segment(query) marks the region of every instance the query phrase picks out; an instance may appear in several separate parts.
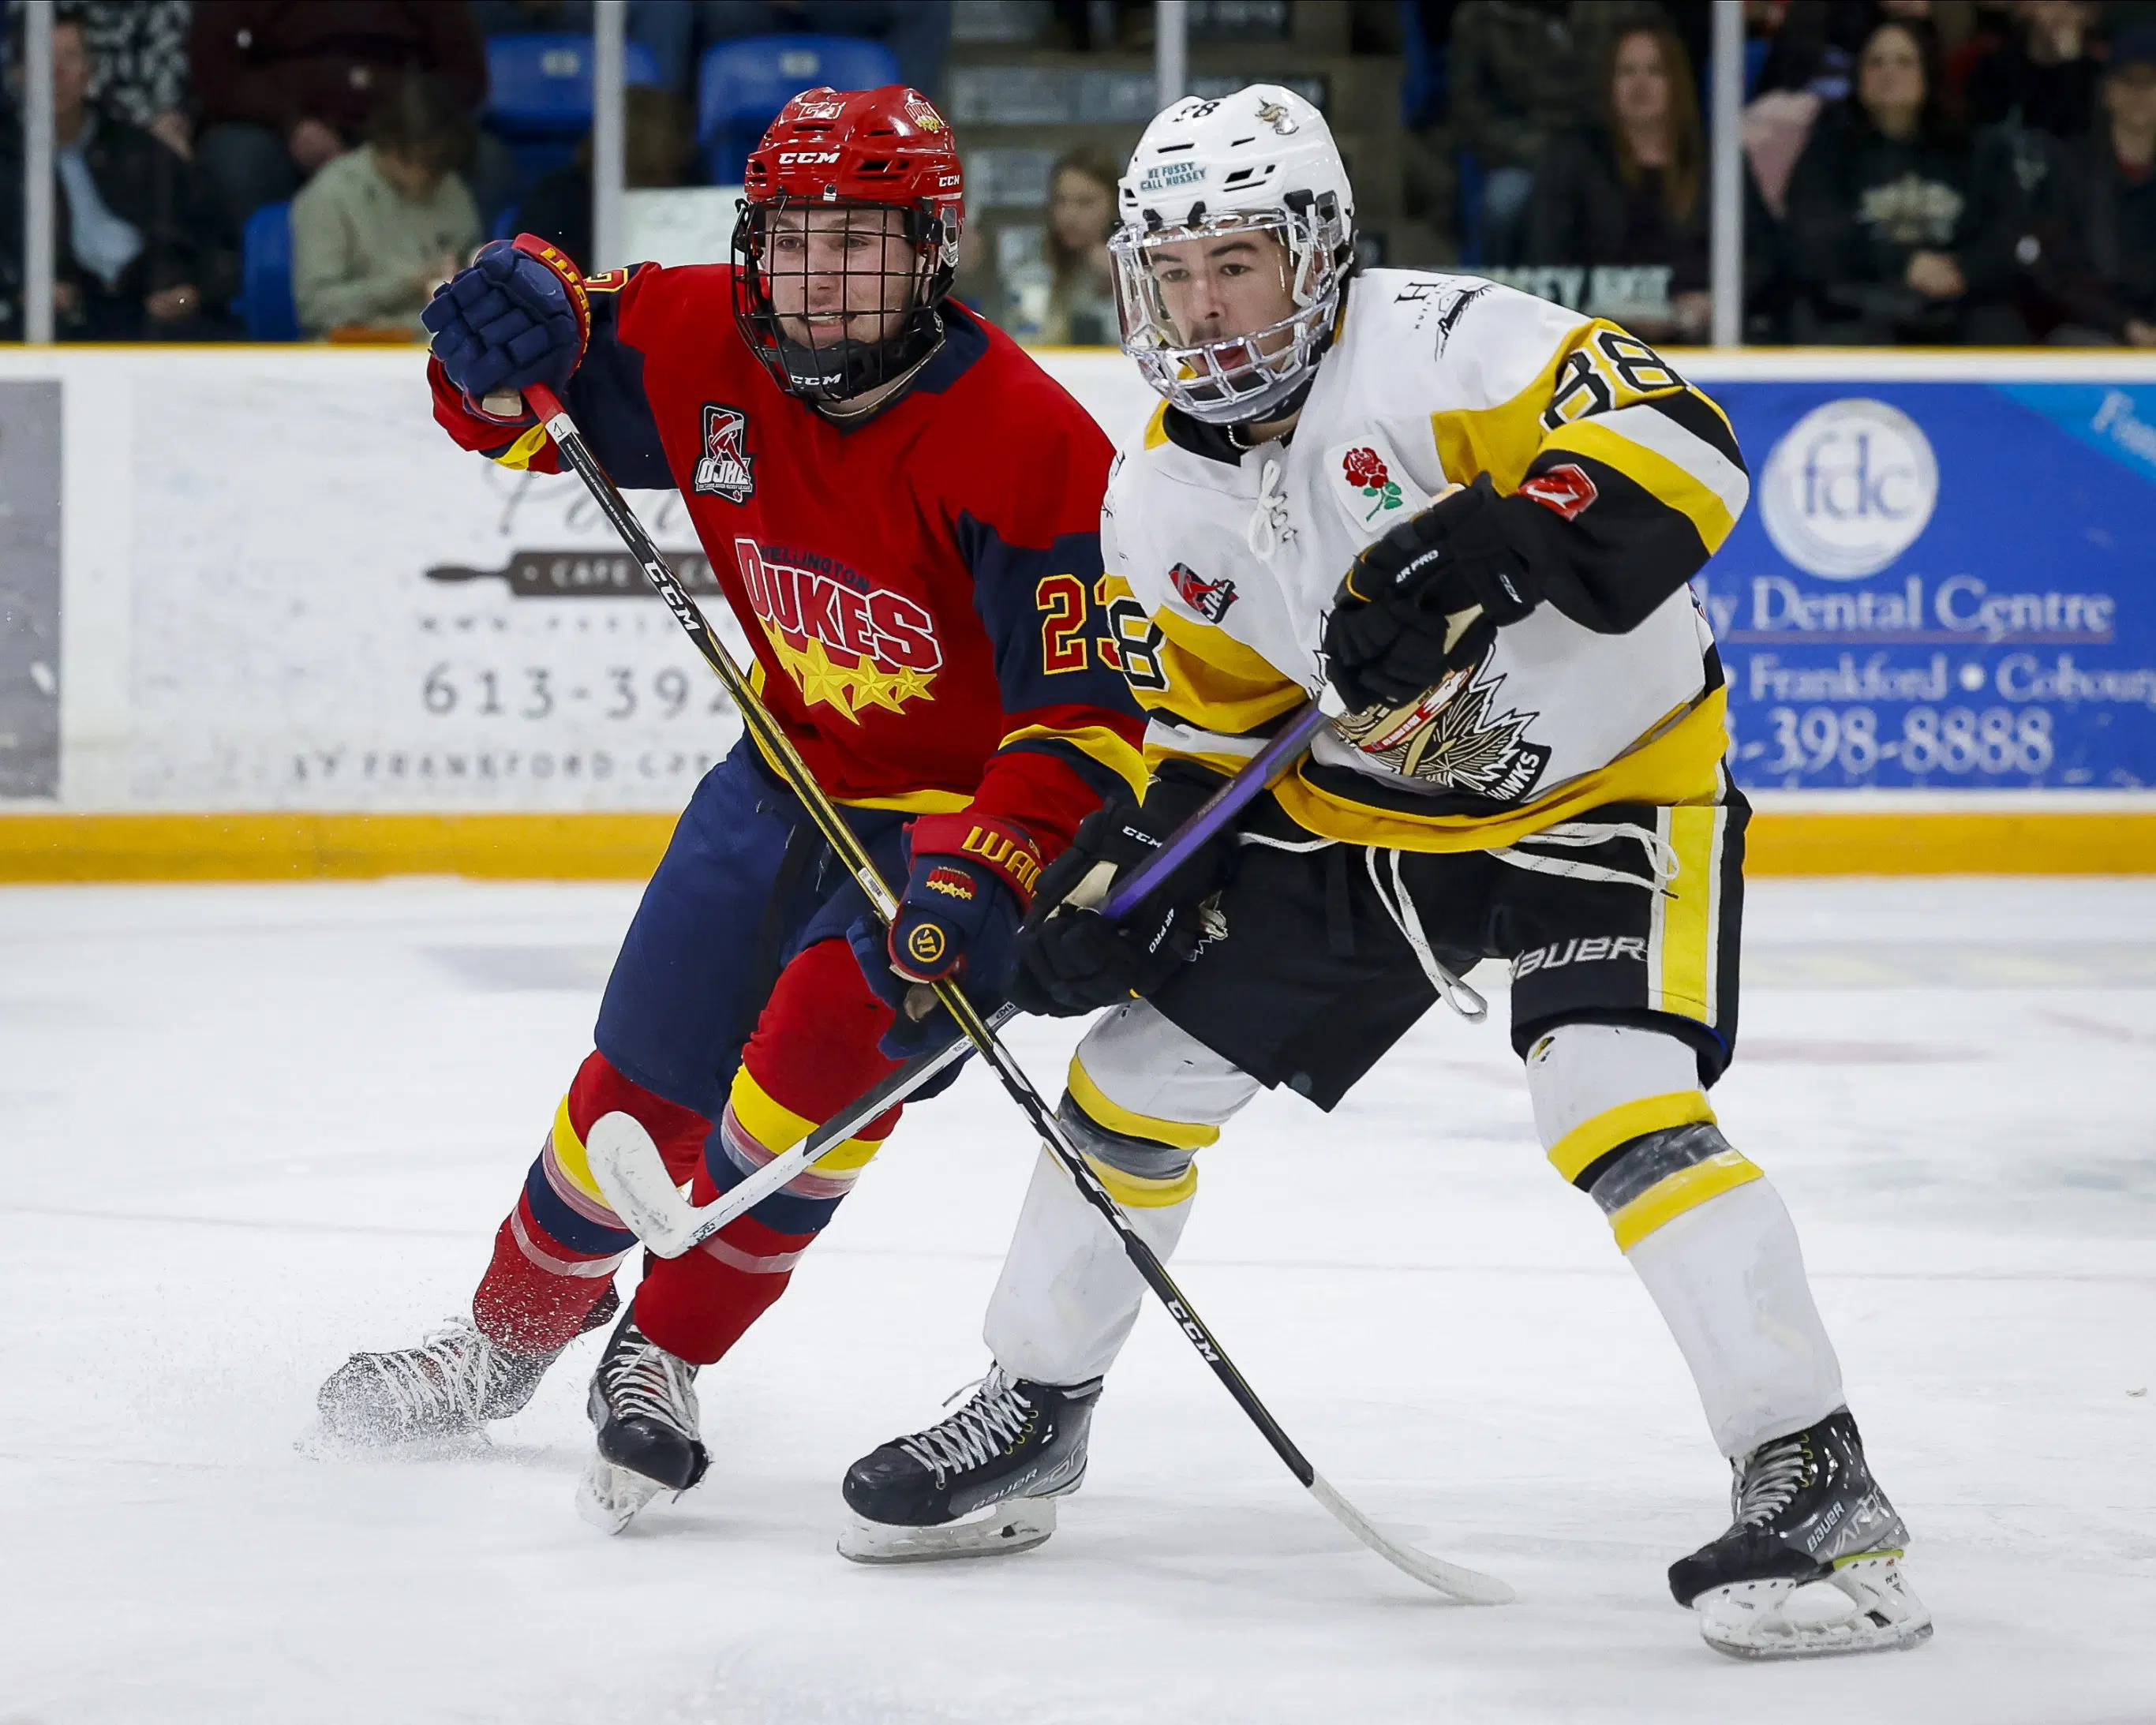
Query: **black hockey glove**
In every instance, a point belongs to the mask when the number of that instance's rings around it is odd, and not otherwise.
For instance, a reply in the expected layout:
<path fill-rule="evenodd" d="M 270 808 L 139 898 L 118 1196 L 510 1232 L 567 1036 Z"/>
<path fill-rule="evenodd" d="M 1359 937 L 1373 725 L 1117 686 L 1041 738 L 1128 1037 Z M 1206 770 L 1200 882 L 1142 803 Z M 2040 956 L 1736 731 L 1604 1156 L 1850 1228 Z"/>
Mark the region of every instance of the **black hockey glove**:
<path fill-rule="evenodd" d="M 1126 803 L 1099 810 L 1084 822 L 1073 843 L 1045 872 L 1032 909 L 1017 938 L 1017 965 L 1009 996 L 1022 1010 L 1055 1016 L 1081 1015 L 1153 992 L 1196 953 L 1201 942 L 1202 905 L 1224 884 L 1235 852 L 1226 831 L 1211 839 L 1119 923 L 1111 923 L 1097 909 L 1118 877 L 1150 856 L 1221 786 L 1221 777 L 1193 763 L 1169 762 L 1151 785 L 1141 806 Z M 1104 864 L 1110 871 L 1100 879 L 1088 879 Z M 1083 885 L 1082 904 L 1069 901 Z"/>
<path fill-rule="evenodd" d="M 1443 680 L 1448 673 L 1476 664 L 1487 652 L 1497 629 L 1526 617 L 1542 598 L 1518 541 L 1523 536 L 1515 511 L 1540 507 L 1530 501 L 1499 498 L 1487 475 L 1393 527 L 1360 553 L 1340 586 L 1323 634 L 1331 680 L 1350 711 L 1410 701 Z"/>

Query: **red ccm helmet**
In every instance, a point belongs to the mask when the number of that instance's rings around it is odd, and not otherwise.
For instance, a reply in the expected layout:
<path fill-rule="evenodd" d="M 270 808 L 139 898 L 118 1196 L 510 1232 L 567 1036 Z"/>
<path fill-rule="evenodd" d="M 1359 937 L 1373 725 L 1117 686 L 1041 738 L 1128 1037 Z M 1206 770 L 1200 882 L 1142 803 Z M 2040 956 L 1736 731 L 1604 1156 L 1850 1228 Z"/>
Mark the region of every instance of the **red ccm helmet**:
<path fill-rule="evenodd" d="M 934 349 L 942 336 L 937 307 L 952 285 L 963 220 L 963 171 L 947 123 L 923 95 L 911 87 L 892 85 L 866 91 L 806 90 L 786 104 L 747 162 L 744 198 L 732 241 L 737 325 L 781 388 L 810 402 L 842 401 L 899 377 Z"/>

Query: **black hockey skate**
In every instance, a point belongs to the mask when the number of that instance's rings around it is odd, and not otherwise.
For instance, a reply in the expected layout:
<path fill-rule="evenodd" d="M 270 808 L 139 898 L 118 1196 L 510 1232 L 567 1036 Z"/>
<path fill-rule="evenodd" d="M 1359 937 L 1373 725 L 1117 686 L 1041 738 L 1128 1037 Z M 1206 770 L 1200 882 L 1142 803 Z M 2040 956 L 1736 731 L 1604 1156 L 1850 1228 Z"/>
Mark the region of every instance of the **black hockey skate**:
<path fill-rule="evenodd" d="M 580 1482 L 577 1507 L 585 1519 L 613 1534 L 621 1531 L 661 1491 L 685 1491 L 704 1477 L 709 1457 L 700 1435 L 700 1410 L 693 1384 L 698 1368 L 649 1340 L 636 1325 L 634 1307 L 622 1317 L 593 1377 L 587 1410 L 597 1430 L 597 1452 Z"/>
<path fill-rule="evenodd" d="M 486 1422 L 508 1417 L 524 1409 L 562 1349 L 537 1355 L 515 1354 L 490 1339 L 467 1318 L 454 1321 L 429 1333 L 418 1346 L 383 1353 L 357 1353 L 330 1375 L 317 1392 L 322 1435 L 335 1445 L 378 1446 L 453 1439 L 476 1434 Z M 595 1327 L 613 1318 L 619 1298 L 609 1286 L 585 1327 Z"/>
<path fill-rule="evenodd" d="M 1086 1471 L 1088 1430 L 1102 1380 L 1062 1389 L 1015 1378 L 993 1367 L 965 1405 L 937 1425 L 880 1446 L 851 1466 L 842 1485 L 851 1512 L 838 1538 L 840 1554 L 862 1563 L 898 1563 L 1019 1552 L 1043 1543 L 1055 1530 L 1055 1498 L 1076 1490 Z"/>
<path fill-rule="evenodd" d="M 1697 1612 L 1702 1635 L 1712 1647 L 1736 1658 L 1777 1659 L 1909 1648 L 1932 1635 L 1931 1615 L 1908 1587 L 1900 1568 L 1907 1538 L 1906 1527 L 1869 1472 L 1854 1418 L 1843 1408 L 1811 1428 L 1765 1443 L 1736 1465 L 1732 1491 L 1732 1525 L 1723 1536 L 1671 1566 L 1668 1577 L 1675 1599 Z M 1837 1615 L 1814 1617 L 1790 1607 L 1799 1588 L 1825 1581 L 1847 1596 L 1850 1608 Z"/>

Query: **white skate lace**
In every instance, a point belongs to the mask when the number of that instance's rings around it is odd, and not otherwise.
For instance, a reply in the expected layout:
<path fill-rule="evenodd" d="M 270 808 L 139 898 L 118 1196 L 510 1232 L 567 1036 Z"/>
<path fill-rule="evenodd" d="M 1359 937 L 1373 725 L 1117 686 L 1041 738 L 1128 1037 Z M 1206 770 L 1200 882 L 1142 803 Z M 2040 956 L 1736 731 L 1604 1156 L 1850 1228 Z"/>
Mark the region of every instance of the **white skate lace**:
<path fill-rule="evenodd" d="M 978 1394 L 954 1414 L 937 1425 L 900 1440 L 900 1450 L 934 1471 L 940 1488 L 950 1474 L 985 1466 L 1020 1436 L 1034 1409 L 999 1370 L 992 1370 L 978 1384 Z M 969 1384 L 953 1393 L 952 1399 L 977 1386 Z"/>
<path fill-rule="evenodd" d="M 482 1420 L 495 1352 L 485 1337 L 467 1323 L 451 1322 L 429 1332 L 418 1348 L 370 1356 L 379 1385 L 393 1405 L 401 1428 L 422 1426 L 449 1412 L 475 1425 Z"/>
<path fill-rule="evenodd" d="M 1735 1522 L 1741 1527 L 1761 1526 L 1768 1522 L 1789 1502 L 1810 1476 L 1812 1464 L 1806 1437 L 1800 1434 L 1763 1445 L 1749 1457 L 1733 1493 L 1732 1512 Z"/>
<path fill-rule="evenodd" d="M 691 1437 L 697 1435 L 697 1409 L 693 1390 L 692 1369 L 687 1363 L 635 1332 L 625 1356 L 603 1368 L 606 1373 L 605 1397 L 616 1418 L 646 1417 Z"/>

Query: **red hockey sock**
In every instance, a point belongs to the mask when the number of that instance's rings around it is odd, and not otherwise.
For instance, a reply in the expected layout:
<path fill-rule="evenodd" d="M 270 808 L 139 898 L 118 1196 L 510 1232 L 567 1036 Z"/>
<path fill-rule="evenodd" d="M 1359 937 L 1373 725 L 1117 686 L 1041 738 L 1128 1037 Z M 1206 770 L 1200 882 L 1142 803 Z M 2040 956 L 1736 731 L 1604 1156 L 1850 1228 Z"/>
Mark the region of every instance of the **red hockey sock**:
<path fill-rule="evenodd" d="M 752 1036 L 733 1085 L 726 1130 L 749 1134 L 760 1157 L 778 1154 L 895 1069 L 875 1045 L 891 1022 L 891 1009 L 870 990 L 847 944 L 834 940 L 808 947 L 785 969 Z M 894 1108 L 830 1153 L 788 1188 L 681 1259 L 654 1261 L 635 1298 L 638 1324 L 652 1340 L 685 1359 L 703 1365 L 720 1359 L 788 1287 L 792 1270 L 899 1117 Z M 696 1203 L 710 1203 L 719 1190 L 707 1170 L 700 1168 L 693 1187 Z"/>
<path fill-rule="evenodd" d="M 473 1299 L 474 1320 L 482 1332 L 511 1352 L 529 1355 L 554 1353 L 605 1315 L 600 1309 L 613 1286 L 614 1271 L 636 1242 L 601 1197 L 584 1157 L 583 1138 L 597 1119 L 616 1110 L 629 1113 L 649 1131 L 670 1169 L 683 1179 L 701 1166 L 703 1142 L 710 1125 L 702 1116 L 636 1086 L 595 1051 L 580 1068 L 515 1207 L 498 1231 L 491 1260 Z"/>

